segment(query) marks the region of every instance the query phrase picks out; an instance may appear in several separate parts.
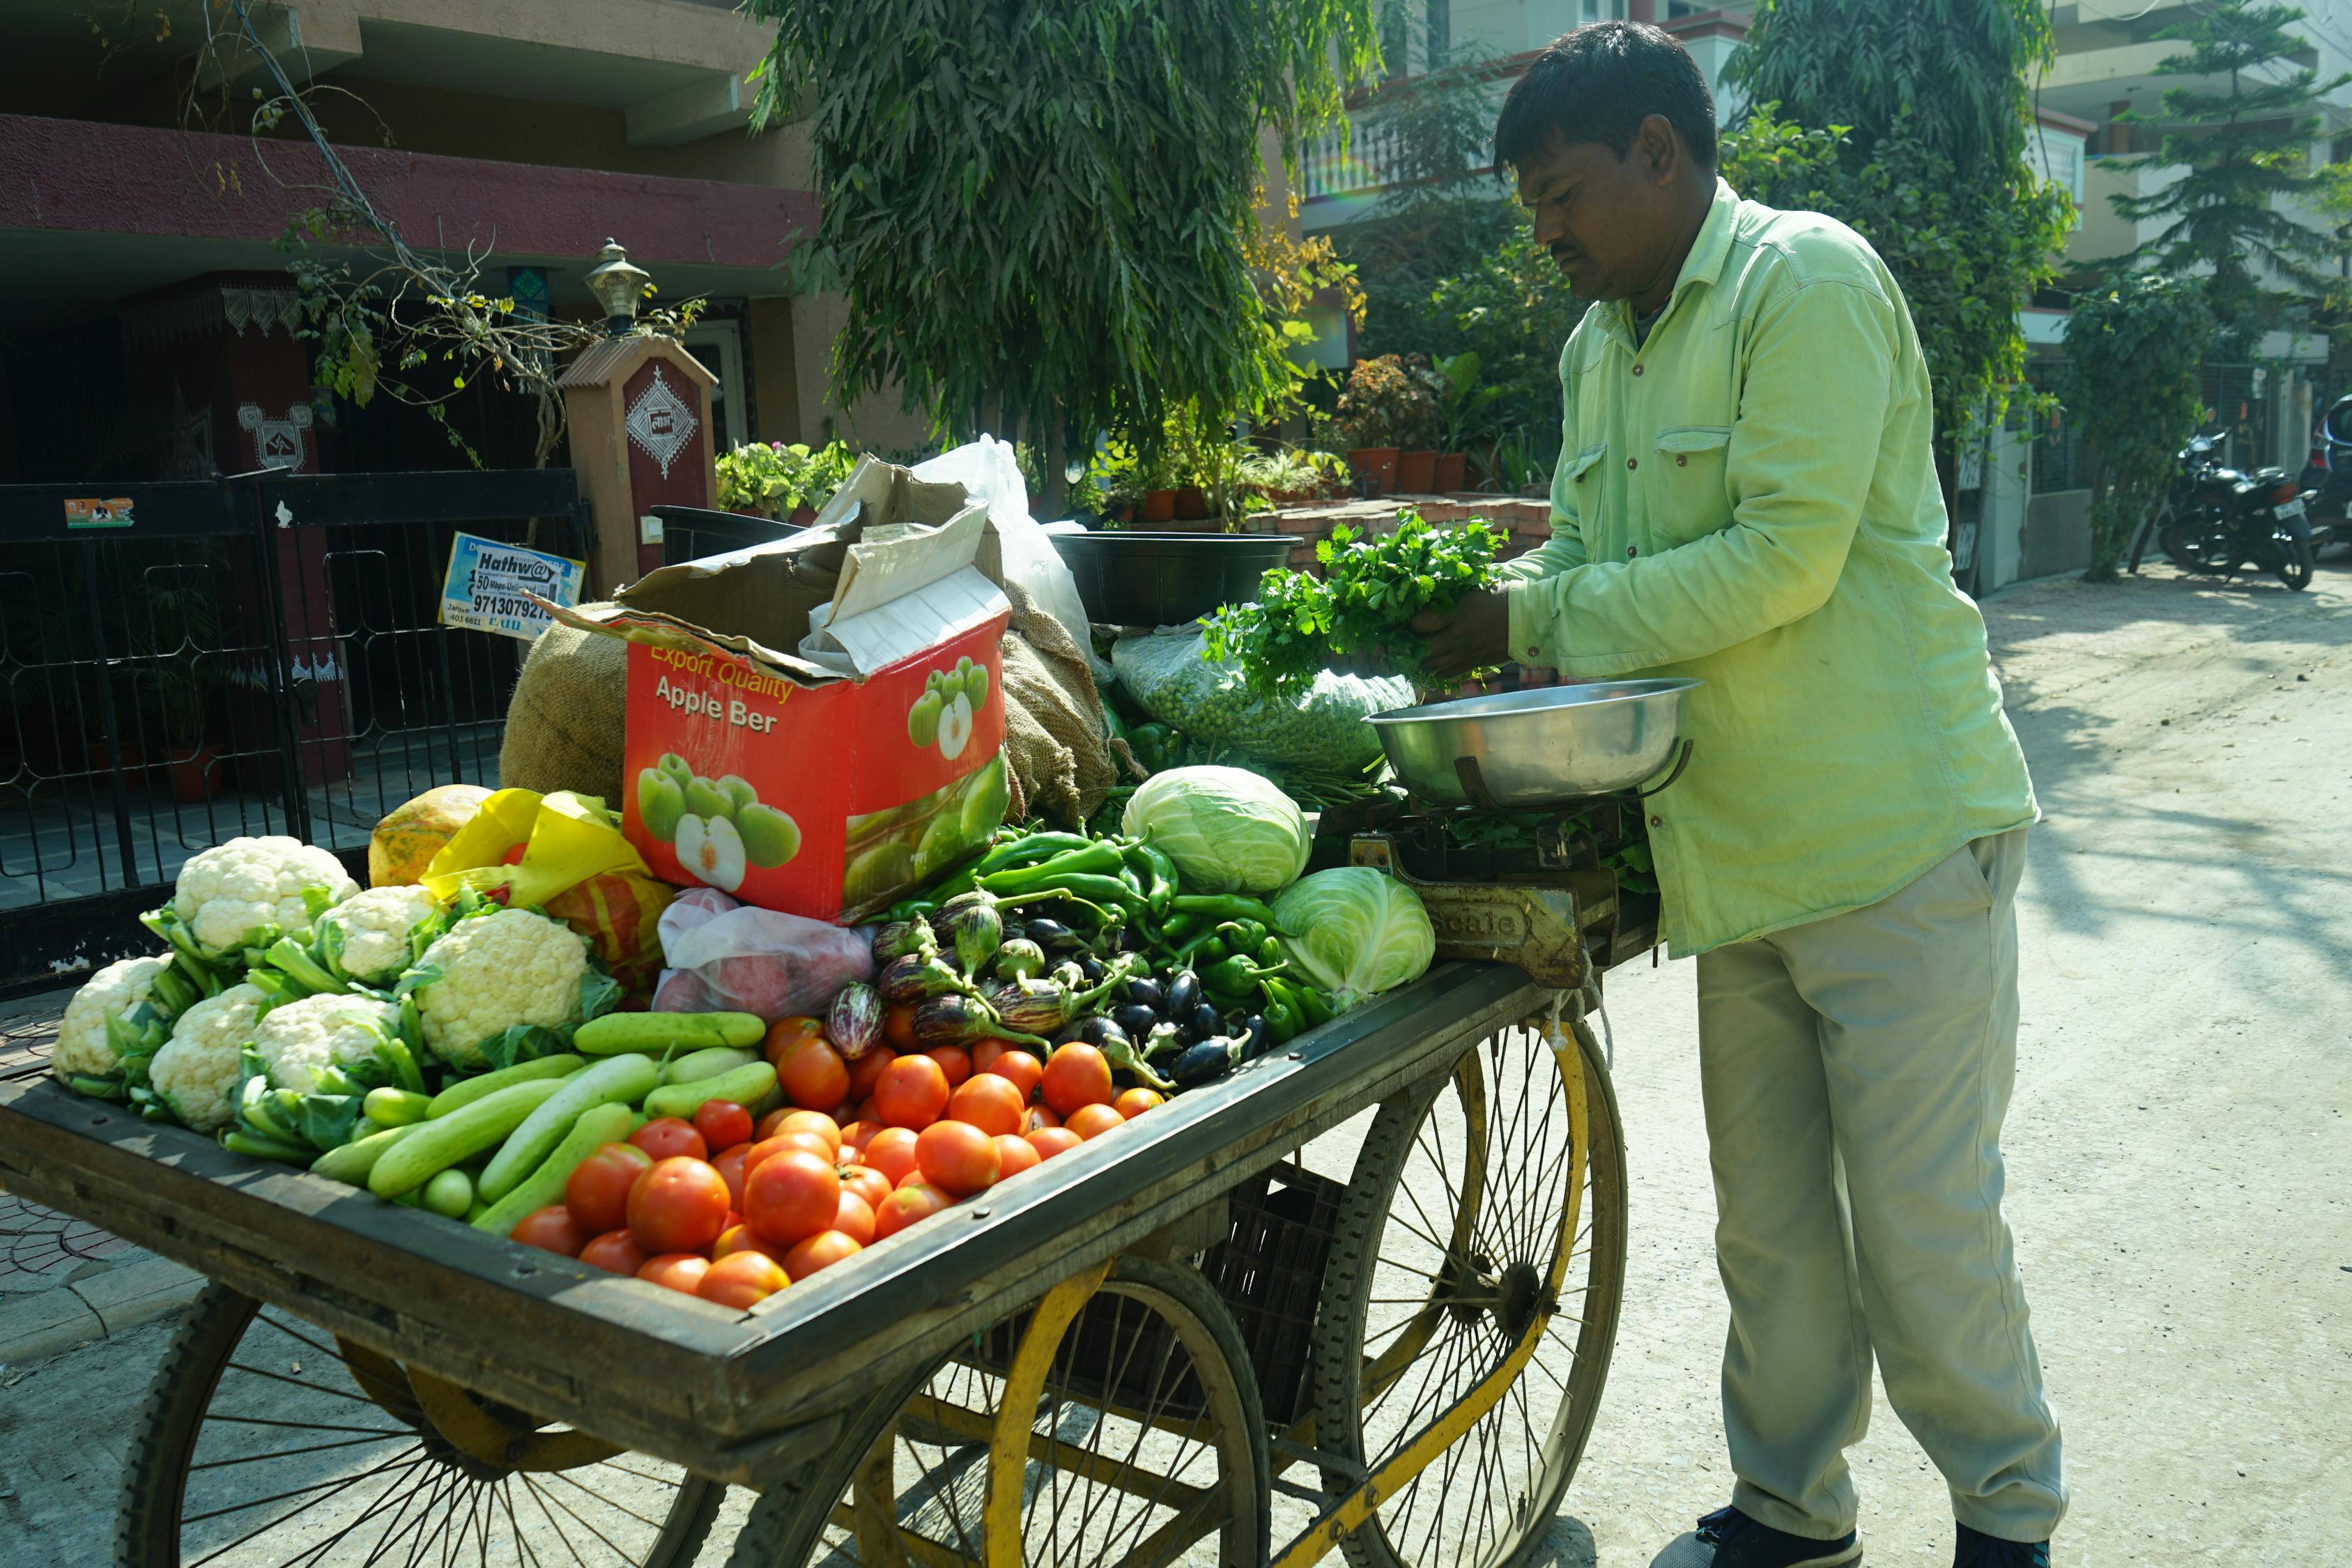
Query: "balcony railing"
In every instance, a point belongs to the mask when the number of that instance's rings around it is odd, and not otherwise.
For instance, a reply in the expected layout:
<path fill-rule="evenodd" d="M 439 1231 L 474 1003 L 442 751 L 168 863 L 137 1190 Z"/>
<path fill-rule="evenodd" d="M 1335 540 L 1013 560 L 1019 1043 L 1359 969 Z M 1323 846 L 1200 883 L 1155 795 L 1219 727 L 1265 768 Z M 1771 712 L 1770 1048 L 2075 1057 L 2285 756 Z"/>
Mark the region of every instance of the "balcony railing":
<path fill-rule="evenodd" d="M 1368 196 L 1384 191 L 1398 181 L 1399 141 L 1395 134 L 1359 126 L 1344 144 L 1337 134 L 1320 141 L 1307 151 L 1302 160 L 1301 199 L 1309 202 L 1327 198 Z"/>

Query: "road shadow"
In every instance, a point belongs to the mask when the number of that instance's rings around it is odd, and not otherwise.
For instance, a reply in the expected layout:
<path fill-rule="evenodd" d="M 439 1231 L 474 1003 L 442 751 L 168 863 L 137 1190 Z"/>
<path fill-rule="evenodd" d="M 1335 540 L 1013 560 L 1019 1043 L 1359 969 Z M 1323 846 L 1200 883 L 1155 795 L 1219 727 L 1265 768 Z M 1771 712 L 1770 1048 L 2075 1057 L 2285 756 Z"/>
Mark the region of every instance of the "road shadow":
<path fill-rule="evenodd" d="M 1592 1568 L 1597 1560 L 1597 1546 L 1590 1527 L 1581 1519 L 1563 1513 L 1556 1518 L 1551 1528 L 1525 1562 L 1528 1568 Z"/>

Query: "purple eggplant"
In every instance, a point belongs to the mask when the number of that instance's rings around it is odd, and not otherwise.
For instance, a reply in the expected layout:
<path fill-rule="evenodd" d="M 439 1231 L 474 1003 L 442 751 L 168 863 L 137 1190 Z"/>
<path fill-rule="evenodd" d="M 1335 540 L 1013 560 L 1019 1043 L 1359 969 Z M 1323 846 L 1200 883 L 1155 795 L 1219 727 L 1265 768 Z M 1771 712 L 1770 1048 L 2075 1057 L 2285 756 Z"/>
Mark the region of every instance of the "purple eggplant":
<path fill-rule="evenodd" d="M 999 947 L 993 970 L 1001 982 L 1033 979 L 1044 972 L 1046 963 L 1045 955 L 1036 944 L 1024 939 L 1007 940 Z"/>
<path fill-rule="evenodd" d="M 1170 1065 L 1169 1075 L 1179 1088 L 1193 1088 L 1212 1082 L 1228 1074 L 1242 1058 L 1246 1043 L 1223 1035 L 1199 1041 L 1186 1049 Z"/>
<path fill-rule="evenodd" d="M 967 1048 L 980 1041 L 992 1038 L 1010 1041 L 1043 1051 L 1050 1049 L 1050 1041 L 1009 1026 L 982 999 L 963 994 L 943 994 L 931 996 L 916 1006 L 911 1026 L 918 1046 L 925 1051 L 949 1046 Z"/>
<path fill-rule="evenodd" d="M 956 968 L 967 977 L 977 977 L 999 951 L 1003 941 L 1003 921 L 994 904 L 975 902 L 945 907 L 932 918 L 932 931 L 950 950 Z"/>
<path fill-rule="evenodd" d="M 1017 980 L 992 989 L 986 997 L 992 1008 L 1011 1026 L 1039 1035 L 1049 1035 L 1090 1011 L 1104 995 L 1125 980 L 1135 965 L 1123 960 L 1108 967 L 1098 984 L 1082 991 L 1054 980 Z"/>
<path fill-rule="evenodd" d="M 868 1053 L 881 1039 L 884 1007 L 880 994 L 870 984 L 852 982 L 835 996 L 827 1015 L 826 1035 L 835 1050 L 846 1060 L 856 1060 Z"/>
<path fill-rule="evenodd" d="M 928 958 L 939 952 L 937 940 L 928 921 L 919 920 L 889 922 L 878 928 L 873 940 L 873 952 L 877 966 L 886 965 L 908 955 Z"/>
<path fill-rule="evenodd" d="M 908 954 L 889 963 L 874 982 L 885 1002 L 894 1005 L 918 1004 L 929 998 L 971 994 L 970 984 L 940 958 Z"/>

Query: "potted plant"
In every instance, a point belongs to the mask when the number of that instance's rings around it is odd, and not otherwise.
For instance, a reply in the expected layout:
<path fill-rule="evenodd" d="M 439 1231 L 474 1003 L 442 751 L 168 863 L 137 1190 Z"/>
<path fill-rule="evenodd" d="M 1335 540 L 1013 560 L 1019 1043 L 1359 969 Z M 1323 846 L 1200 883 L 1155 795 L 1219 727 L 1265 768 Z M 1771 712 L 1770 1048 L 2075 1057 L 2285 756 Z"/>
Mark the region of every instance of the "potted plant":
<path fill-rule="evenodd" d="M 1441 437 L 1433 487 L 1440 493 L 1461 492 L 1466 487 L 1466 446 L 1484 412 L 1504 395 L 1504 388 L 1480 384 L 1481 360 L 1475 353 L 1467 351 L 1433 363 L 1443 386 L 1439 389 Z"/>
<path fill-rule="evenodd" d="M 782 521 L 804 522 L 814 518 L 816 502 L 809 499 L 821 484 L 826 498 L 846 474 L 845 468 L 833 477 L 839 464 L 830 446 L 823 461 L 805 444 L 749 443 L 734 447 L 716 459 L 717 503 L 720 509 Z"/>
<path fill-rule="evenodd" d="M 1435 437 L 1438 406 L 1434 378 L 1424 356 L 1384 355 L 1357 363 L 1338 399 L 1333 431 L 1348 444 L 1348 462 L 1360 482 L 1370 477 L 1374 494 L 1413 489 L 1416 478 L 1423 489 L 1433 480 L 1432 474 L 1401 472 L 1401 458 L 1409 447 L 1418 453 L 1424 443 Z M 1425 452 L 1433 469 L 1434 451 Z"/>

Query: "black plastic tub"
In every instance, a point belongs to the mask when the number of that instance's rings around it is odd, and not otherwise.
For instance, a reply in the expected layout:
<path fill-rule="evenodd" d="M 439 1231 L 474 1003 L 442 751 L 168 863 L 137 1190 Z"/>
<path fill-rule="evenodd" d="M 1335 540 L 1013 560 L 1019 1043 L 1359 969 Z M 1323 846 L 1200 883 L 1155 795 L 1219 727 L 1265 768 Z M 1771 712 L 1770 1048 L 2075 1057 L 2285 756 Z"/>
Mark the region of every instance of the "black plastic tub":
<path fill-rule="evenodd" d="M 1123 531 L 1048 534 L 1074 578 L 1090 620 L 1112 625 L 1157 626 L 1181 624 L 1207 615 L 1224 604 L 1254 601 L 1264 572 L 1287 563 L 1295 540 L 1286 534 L 1204 534 Z"/>

